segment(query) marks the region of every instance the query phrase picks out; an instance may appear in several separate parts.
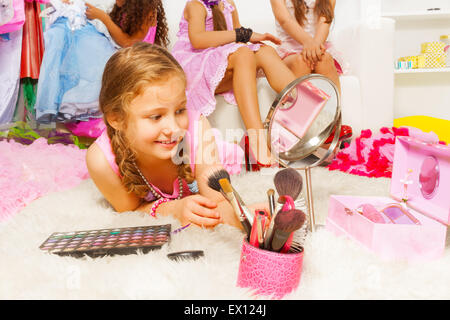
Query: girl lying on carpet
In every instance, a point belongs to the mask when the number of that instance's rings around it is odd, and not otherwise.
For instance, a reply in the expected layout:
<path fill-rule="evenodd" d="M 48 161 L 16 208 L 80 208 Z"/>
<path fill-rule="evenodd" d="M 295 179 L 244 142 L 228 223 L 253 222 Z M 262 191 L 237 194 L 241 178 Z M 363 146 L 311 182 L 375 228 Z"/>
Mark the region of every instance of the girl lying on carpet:
<path fill-rule="evenodd" d="M 186 78 L 183 70 L 176 60 L 163 48 L 142 42 L 115 53 L 107 63 L 104 71 L 99 101 L 107 129 L 87 151 L 87 166 L 91 177 L 100 191 L 114 208 L 118 212 L 139 210 L 157 215 L 172 215 L 185 224 L 189 223 L 212 228 L 221 222 L 240 227 L 240 223 L 233 213 L 232 208 L 222 195 L 209 187 L 207 183 L 208 177 L 215 171 L 223 168 L 221 162 L 224 158 L 217 147 L 227 143 L 215 140 L 214 133 L 207 137 L 206 133 L 211 133 L 209 123 L 200 113 L 186 109 Z M 243 152 L 236 144 L 228 145 L 236 160 L 243 158 Z"/>

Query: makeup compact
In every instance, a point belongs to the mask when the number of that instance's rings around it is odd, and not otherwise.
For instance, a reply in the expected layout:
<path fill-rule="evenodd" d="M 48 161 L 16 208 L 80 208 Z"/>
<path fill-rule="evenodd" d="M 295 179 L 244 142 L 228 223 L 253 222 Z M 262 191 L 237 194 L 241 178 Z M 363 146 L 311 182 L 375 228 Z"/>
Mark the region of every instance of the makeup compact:
<path fill-rule="evenodd" d="M 146 253 L 152 250 L 159 249 L 170 240 L 171 228 L 171 224 L 159 225 L 105 229 L 69 232 L 58 232 L 51 234 L 49 238 L 43 242 L 39 249 L 62 256 L 66 256 L 81 257 L 85 255 L 92 257 L 96 257 L 108 255 L 120 255 L 135 254 L 139 250 Z"/>
<path fill-rule="evenodd" d="M 384 259 L 400 259 L 410 261 L 423 261 L 435 259 L 441 257 L 450 238 L 449 232 L 450 216 L 450 146 L 434 143 L 429 143 L 410 137 L 399 136 L 396 141 L 390 192 L 391 198 L 385 197 L 371 197 L 332 195 L 330 199 L 326 228 L 338 235 L 342 235 L 354 240 L 376 253 Z"/>

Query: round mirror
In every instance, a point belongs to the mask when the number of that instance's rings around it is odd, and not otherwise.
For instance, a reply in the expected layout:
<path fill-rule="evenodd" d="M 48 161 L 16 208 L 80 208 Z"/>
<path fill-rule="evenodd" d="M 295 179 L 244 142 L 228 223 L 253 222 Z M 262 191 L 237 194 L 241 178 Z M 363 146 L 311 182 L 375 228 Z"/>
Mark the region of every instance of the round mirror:
<path fill-rule="evenodd" d="M 298 161 L 309 156 L 322 146 L 333 131 L 340 132 L 341 121 L 340 106 L 340 96 L 337 88 L 332 81 L 325 77 L 316 74 L 312 74 L 307 76 L 297 79 L 287 86 L 276 98 L 265 120 L 265 126 L 268 131 L 268 142 L 272 153 L 286 166 L 299 166 Z M 312 167 L 320 164 L 333 154 L 339 141 L 339 134 L 335 136 L 328 149 L 317 161 L 306 166 Z"/>
<path fill-rule="evenodd" d="M 333 82 L 324 76 L 316 74 L 310 74 L 293 81 L 281 92 L 277 96 L 268 113 L 264 125 L 268 133 L 268 144 L 272 154 L 277 158 L 283 166 L 305 171 L 306 199 L 310 231 L 315 232 L 315 224 L 311 177 L 311 168 L 316 166 L 333 157 L 339 143 L 339 134 L 335 134 L 331 143 L 325 148 L 321 148 L 333 131 L 339 133 L 341 129 L 341 112 L 339 91 Z M 323 151 L 319 157 L 312 161 L 306 161 L 308 156 L 319 150 Z"/>
<path fill-rule="evenodd" d="M 439 178 L 440 174 L 438 160 L 434 157 L 429 155 L 423 162 L 421 166 L 419 177 L 420 188 L 423 196 L 427 199 L 432 198 L 437 190 L 439 183 Z"/>

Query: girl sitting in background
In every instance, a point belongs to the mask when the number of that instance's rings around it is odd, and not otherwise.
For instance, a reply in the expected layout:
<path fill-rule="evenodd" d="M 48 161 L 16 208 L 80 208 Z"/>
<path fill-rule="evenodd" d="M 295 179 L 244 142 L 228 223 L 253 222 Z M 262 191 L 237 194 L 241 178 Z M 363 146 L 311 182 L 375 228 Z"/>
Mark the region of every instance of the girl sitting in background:
<path fill-rule="evenodd" d="M 88 150 L 86 160 L 90 175 L 99 190 L 114 208 L 118 212 L 140 210 L 154 215 L 172 215 L 184 224 L 189 223 L 212 228 L 221 222 L 240 227 L 240 222 L 233 213 L 231 205 L 224 199 L 222 195 L 209 187 L 207 181 L 214 170 L 223 168 L 220 159 L 215 139 L 205 138 L 210 128 L 206 119 L 198 113 L 186 109 L 186 79 L 183 70 L 176 60 L 163 48 L 140 42 L 129 48 L 118 50 L 107 63 L 103 76 L 99 102 L 107 129 Z M 178 157 L 184 161 L 175 160 Z"/>
<path fill-rule="evenodd" d="M 259 42 L 267 40 L 279 45 L 280 40 L 268 33 L 262 34 L 254 32 L 241 26 L 235 4 L 232 0 L 211 1 L 207 0 L 188 0 L 181 19 L 178 35 L 178 40 L 174 46 L 172 53 L 184 69 L 188 80 L 187 94 L 189 99 L 188 108 L 200 112 L 206 116 L 212 113 L 216 105 L 215 94 L 226 94 L 225 98 L 231 103 L 237 104 L 248 133 L 249 150 L 256 157 L 254 165 L 261 166 L 270 166 L 276 163 L 268 148 L 259 110 L 256 86 L 257 70 L 263 70 L 272 88 L 278 92 L 295 79 L 294 75 L 281 60 L 273 48 Z"/>
<path fill-rule="evenodd" d="M 321 74 L 331 80 L 335 84 L 339 91 L 341 90 L 340 85 L 339 75 L 343 73 L 342 66 L 344 65 L 342 60 L 334 48 L 331 42 L 327 41 L 331 24 L 334 18 L 334 11 L 336 0 L 271 0 L 272 9 L 275 16 L 278 35 L 282 40 L 282 44 L 277 49 L 278 53 L 285 63 L 293 72 L 297 78 L 313 73 Z M 350 139 L 352 135 L 352 128 L 347 125 L 341 125 L 340 140 Z M 334 137 L 335 129 L 328 138 L 322 147 L 327 150 Z"/>
<path fill-rule="evenodd" d="M 335 52 L 331 43 L 327 41 L 331 24 L 334 18 L 334 11 L 336 0 L 271 0 L 272 9 L 275 16 L 278 35 L 282 41 L 282 43 L 277 50 L 280 56 L 288 67 L 293 71 L 296 77 L 300 77 L 312 73 L 322 74 L 334 82 L 340 90 L 339 73 L 342 73 L 342 68 L 338 62 L 339 58 Z"/>
<path fill-rule="evenodd" d="M 86 17 L 91 20 L 98 19 L 104 23 L 115 42 L 122 47 L 128 47 L 132 45 L 136 42 L 141 41 L 157 44 L 161 46 L 167 47 L 168 43 L 168 30 L 163 6 L 161 0 L 117 0 L 111 12 L 108 14 L 104 11 L 86 2 Z"/>

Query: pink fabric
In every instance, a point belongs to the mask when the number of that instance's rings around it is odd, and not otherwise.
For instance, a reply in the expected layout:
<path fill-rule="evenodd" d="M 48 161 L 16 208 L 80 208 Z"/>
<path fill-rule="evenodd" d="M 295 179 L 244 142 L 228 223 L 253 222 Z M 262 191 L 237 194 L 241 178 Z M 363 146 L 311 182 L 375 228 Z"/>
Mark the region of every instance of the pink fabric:
<path fill-rule="evenodd" d="M 86 137 L 95 138 L 99 137 L 106 127 L 104 123 L 102 118 L 97 119 L 90 119 L 87 121 L 70 122 L 65 124 L 65 125 L 74 135 L 78 136 L 82 136 Z"/>
<path fill-rule="evenodd" d="M 299 253 L 290 253 L 286 254 L 259 249 L 249 244 L 247 240 L 244 239 L 242 249 L 238 273 L 237 286 L 245 288 L 253 289 L 257 295 L 271 296 L 277 299 L 281 299 L 287 294 L 296 289 L 299 285 L 302 271 L 303 259 L 303 252 Z"/>
<path fill-rule="evenodd" d="M 216 105 L 215 90 L 223 78 L 228 64 L 228 56 L 241 47 L 246 46 L 253 51 L 259 50 L 260 45 L 256 44 L 230 43 L 222 46 L 196 50 L 191 45 L 188 33 L 188 22 L 182 17 L 179 26 L 178 39 L 173 48 L 172 55 L 176 58 L 183 68 L 186 74 L 188 81 L 187 93 L 188 99 L 188 107 L 197 111 L 206 116 L 210 115 L 214 110 Z M 224 5 L 224 15 L 226 19 L 228 30 L 233 30 L 232 17 L 233 6 L 225 0 L 221 0 Z M 213 21 L 211 9 L 198 0 L 188 0 L 188 2 L 192 1 L 196 1 L 204 6 L 207 12 L 205 23 L 206 31 L 213 31 Z M 235 103 L 234 95 L 229 92 L 223 95 L 229 103 Z"/>
<path fill-rule="evenodd" d="M 0 205 L 0 221 L 18 212 L 34 200 L 39 198 L 51 192 L 62 191 L 76 186 L 82 181 L 90 177 L 85 162 L 86 150 L 82 150 L 73 145 L 68 145 L 56 144 L 48 145 L 45 138 L 39 138 L 30 145 L 26 145 L 20 144 L 14 141 L 0 141 L 0 192 L 1 196 Z"/>
<path fill-rule="evenodd" d="M 152 44 L 154 43 L 157 29 L 157 26 L 154 26 L 150 27 L 147 34 L 143 40 L 143 42 L 151 43 Z"/>
<path fill-rule="evenodd" d="M 100 136 L 94 141 L 97 145 L 102 151 L 107 160 L 110 165 L 111 169 L 118 175 L 120 176 L 119 170 L 118 166 L 115 161 L 115 156 L 112 149 L 111 144 L 111 142 L 107 134 L 107 130 L 104 130 Z"/>
<path fill-rule="evenodd" d="M 440 143 L 437 135 L 432 132 L 428 133 L 424 133 L 419 129 L 410 127 L 392 128 L 382 127 L 379 134 L 373 135 L 371 130 L 362 130 L 360 136 L 352 141 L 352 143 L 338 153 L 333 161 L 328 167 L 329 170 L 339 170 L 344 172 L 361 176 L 372 177 L 391 177 L 395 146 L 395 138 L 398 136 L 412 136 L 428 142 Z"/>

